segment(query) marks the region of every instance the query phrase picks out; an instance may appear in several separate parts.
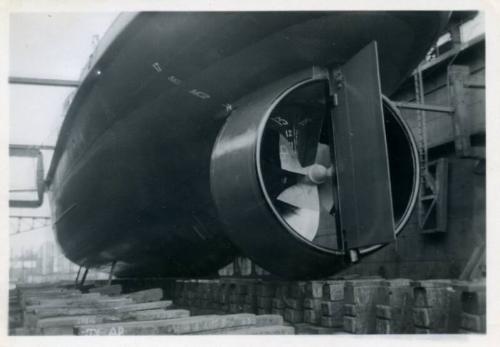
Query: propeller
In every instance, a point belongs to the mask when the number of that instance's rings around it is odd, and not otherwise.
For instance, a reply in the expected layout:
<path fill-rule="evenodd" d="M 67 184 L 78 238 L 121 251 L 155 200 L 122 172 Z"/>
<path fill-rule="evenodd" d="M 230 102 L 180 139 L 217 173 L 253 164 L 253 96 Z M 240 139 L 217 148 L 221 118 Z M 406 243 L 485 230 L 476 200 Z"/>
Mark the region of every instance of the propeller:
<path fill-rule="evenodd" d="M 286 138 L 280 135 L 280 160 L 282 169 L 299 175 L 297 184 L 289 187 L 278 195 L 277 200 L 296 208 L 291 212 L 284 214 L 284 218 L 289 225 L 296 230 L 304 237 L 310 241 L 314 241 L 316 237 L 331 239 L 331 235 L 335 235 L 335 221 L 333 217 L 330 213 L 334 206 L 333 195 L 333 185 L 332 181 L 333 169 L 330 154 L 330 147 L 322 143 L 317 143 L 315 147 L 316 153 L 314 161 L 311 165 L 305 166 L 301 166 L 297 152 Z M 328 244 L 333 243 L 329 240 Z"/>
<path fill-rule="evenodd" d="M 280 135 L 280 157 L 282 169 L 291 172 L 302 175 L 297 184 L 290 187 L 285 190 L 279 195 L 277 199 L 288 204 L 296 207 L 319 211 L 320 205 L 329 212 L 333 207 L 333 196 L 332 198 L 333 187 L 331 178 L 333 173 L 333 167 L 331 163 L 329 146 L 321 143 L 317 144 L 316 158 L 313 164 L 305 167 L 302 167 L 298 160 L 296 152 L 291 149 L 291 145 L 284 137 Z"/>
<path fill-rule="evenodd" d="M 315 84 L 300 90 L 274 110 L 270 118 L 269 127 L 277 135 L 272 142 L 279 145 L 279 160 L 276 164 L 280 165 L 281 177 L 287 177 L 283 182 L 293 182 L 292 185 L 284 184 L 276 192 L 275 199 L 281 203 L 280 207 L 281 213 L 287 224 L 305 238 L 314 243 L 322 246 L 336 248 L 336 218 L 331 214 L 334 207 L 333 165 L 331 159 L 331 149 L 329 144 L 321 143 L 322 139 L 326 134 L 323 128 L 327 116 L 325 96 L 325 89 L 323 84 Z"/>

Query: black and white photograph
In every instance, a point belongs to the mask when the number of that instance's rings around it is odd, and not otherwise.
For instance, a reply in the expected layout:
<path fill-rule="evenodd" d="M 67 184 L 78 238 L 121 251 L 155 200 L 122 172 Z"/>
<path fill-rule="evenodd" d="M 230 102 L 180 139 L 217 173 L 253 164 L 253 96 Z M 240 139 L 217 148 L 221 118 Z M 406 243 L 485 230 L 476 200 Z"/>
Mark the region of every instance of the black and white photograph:
<path fill-rule="evenodd" d="M 490 333 L 487 311 L 486 160 L 487 71 L 486 16 L 484 8 L 451 9 L 284 9 L 268 10 L 203 10 L 147 9 L 135 11 L 13 11 L 8 14 L 6 85 L 8 101 L 6 152 L 6 221 L 8 304 L 1 306 L 8 320 L 8 338 L 34 336 L 42 342 L 48 336 L 115 335 L 320 335 L 329 344 L 348 335 L 455 335 L 461 341 Z"/>

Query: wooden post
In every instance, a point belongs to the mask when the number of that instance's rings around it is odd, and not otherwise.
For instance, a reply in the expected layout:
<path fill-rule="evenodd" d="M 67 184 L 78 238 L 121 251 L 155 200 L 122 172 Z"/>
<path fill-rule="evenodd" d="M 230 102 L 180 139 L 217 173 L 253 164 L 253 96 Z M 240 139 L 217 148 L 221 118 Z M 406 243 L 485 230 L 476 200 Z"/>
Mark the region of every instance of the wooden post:
<path fill-rule="evenodd" d="M 113 276 L 116 264 L 116 260 L 115 259 L 112 263 L 110 271 L 107 285 L 110 286 L 112 281 Z"/>
<path fill-rule="evenodd" d="M 89 268 L 86 268 L 82 277 L 82 279 L 80 283 L 80 288 L 83 287 L 85 281 L 89 270 Z"/>
<path fill-rule="evenodd" d="M 452 49 L 455 48 L 460 47 L 461 43 L 462 43 L 462 39 L 461 35 L 460 26 L 461 23 L 454 23 L 449 27 L 449 31 L 452 43 Z"/>
<path fill-rule="evenodd" d="M 79 267 L 75 280 L 75 288 L 79 287 L 78 286 L 78 282 L 80 274 L 82 267 L 83 266 L 79 266 Z"/>
<path fill-rule="evenodd" d="M 465 84 L 469 76 L 469 66 L 451 65 L 448 69 L 448 77 L 449 81 L 451 106 L 454 107 L 455 111 L 453 115 L 453 125 L 455 141 L 455 150 L 458 156 L 464 157 L 469 155 L 471 150 L 470 135 L 470 118 L 467 114 L 466 105 L 466 94 L 467 90 Z"/>

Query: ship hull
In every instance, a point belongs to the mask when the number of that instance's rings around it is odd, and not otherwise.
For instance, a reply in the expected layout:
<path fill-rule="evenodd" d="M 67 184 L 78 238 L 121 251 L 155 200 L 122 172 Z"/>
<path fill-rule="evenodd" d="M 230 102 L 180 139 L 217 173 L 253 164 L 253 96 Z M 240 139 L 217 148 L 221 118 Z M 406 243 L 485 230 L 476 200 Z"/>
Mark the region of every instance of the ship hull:
<path fill-rule="evenodd" d="M 190 276 L 211 274 L 232 260 L 239 252 L 226 235 L 210 191 L 210 163 L 213 146 L 228 113 L 228 107 L 253 91 L 293 73 L 312 66 L 337 66 L 373 39 L 378 42 L 382 91 L 389 96 L 425 55 L 447 19 L 448 13 L 316 12 L 306 13 L 143 13 L 129 17 L 114 26 L 104 41 L 105 45 L 89 68 L 70 107 L 59 138 L 49 174 L 49 181 L 57 239 L 68 259 L 87 267 L 97 267 L 118 261 L 117 274 L 123 276 Z"/>

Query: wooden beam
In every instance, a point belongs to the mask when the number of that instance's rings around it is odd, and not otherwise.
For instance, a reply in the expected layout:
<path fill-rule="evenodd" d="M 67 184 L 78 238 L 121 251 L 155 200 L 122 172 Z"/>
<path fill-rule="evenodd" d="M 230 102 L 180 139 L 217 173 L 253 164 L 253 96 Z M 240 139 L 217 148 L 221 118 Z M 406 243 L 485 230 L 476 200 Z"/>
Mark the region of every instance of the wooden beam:
<path fill-rule="evenodd" d="M 35 145 L 15 144 L 9 144 L 9 149 L 17 149 L 36 150 L 54 150 L 55 148 L 55 146 L 47 145 Z"/>
<path fill-rule="evenodd" d="M 456 65 L 451 65 L 448 70 L 448 74 L 450 83 L 450 88 L 451 102 L 455 109 L 453 116 L 453 125 L 455 141 L 455 146 L 456 152 L 461 156 L 468 156 L 470 151 L 471 145 L 470 141 L 471 123 L 470 117 L 468 115 L 465 95 L 466 93 L 464 83 L 469 80 L 470 70 L 468 66 Z"/>
<path fill-rule="evenodd" d="M 395 102 L 395 105 L 399 108 L 409 109 L 420 110 L 435 112 L 441 113 L 445 113 L 450 114 L 454 112 L 454 108 L 453 107 L 424 104 L 411 102 Z"/>

